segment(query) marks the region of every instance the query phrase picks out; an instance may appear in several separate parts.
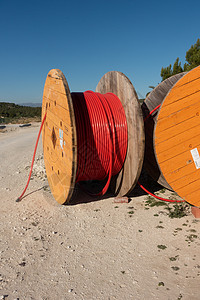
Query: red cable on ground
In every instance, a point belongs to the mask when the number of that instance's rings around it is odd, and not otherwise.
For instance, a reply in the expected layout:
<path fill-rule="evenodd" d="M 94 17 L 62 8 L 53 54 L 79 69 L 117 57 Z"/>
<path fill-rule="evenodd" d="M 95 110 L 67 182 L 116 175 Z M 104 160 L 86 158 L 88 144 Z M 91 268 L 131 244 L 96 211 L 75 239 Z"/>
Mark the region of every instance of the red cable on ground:
<path fill-rule="evenodd" d="M 46 118 L 46 114 L 48 113 L 45 113 L 45 114 L 42 121 L 38 135 L 36 142 L 33 156 L 32 161 L 31 167 L 27 183 L 22 193 L 18 199 L 17 198 L 16 202 L 22 201 L 21 200 L 27 189 L 31 178 L 32 171 L 35 158 L 37 148 L 40 136 L 44 122 Z"/>
<path fill-rule="evenodd" d="M 128 134 L 126 116 L 122 105 L 118 97 L 112 93 L 108 93 L 103 95 L 99 93 L 95 93 L 91 91 L 87 91 L 83 93 L 71 93 L 75 115 L 77 134 L 77 169 L 76 182 L 92 180 L 102 180 L 107 178 L 107 182 L 103 189 L 98 195 L 104 195 L 109 187 L 112 176 L 120 172 L 124 163 L 126 155 L 128 142 Z"/>
<path fill-rule="evenodd" d="M 186 202 L 183 200 L 173 200 L 160 197 L 154 194 L 149 191 L 138 181 L 139 182 L 137 182 L 141 189 L 145 190 L 144 191 L 157 199 L 162 200 L 160 201 L 171 202 Z M 144 120 L 145 123 L 146 121 L 153 113 L 154 112 L 161 106 L 161 104 L 157 106 L 147 115 L 147 116 Z"/>
<path fill-rule="evenodd" d="M 137 182 L 140 187 L 141 188 L 146 192 L 157 199 L 167 202 L 186 202 L 183 200 L 176 200 L 166 199 L 158 196 L 154 194 L 149 191 L 138 181 L 139 182 Z"/>

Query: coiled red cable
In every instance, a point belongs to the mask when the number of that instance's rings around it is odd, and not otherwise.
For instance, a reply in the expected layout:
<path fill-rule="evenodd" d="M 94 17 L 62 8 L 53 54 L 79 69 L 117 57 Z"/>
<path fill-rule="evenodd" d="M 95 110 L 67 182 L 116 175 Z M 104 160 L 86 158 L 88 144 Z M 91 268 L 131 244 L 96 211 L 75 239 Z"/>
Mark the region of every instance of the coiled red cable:
<path fill-rule="evenodd" d="M 97 195 L 102 195 L 106 193 L 110 183 L 111 177 L 119 173 L 123 166 L 127 152 L 128 138 L 128 134 L 126 116 L 122 105 L 118 97 L 112 93 L 108 93 L 103 95 L 99 93 L 95 93 L 91 91 L 87 91 L 83 93 L 71 93 L 75 115 L 77 132 L 77 169 L 76 182 L 92 180 L 102 180 L 107 178 L 107 182 L 102 191 Z"/>

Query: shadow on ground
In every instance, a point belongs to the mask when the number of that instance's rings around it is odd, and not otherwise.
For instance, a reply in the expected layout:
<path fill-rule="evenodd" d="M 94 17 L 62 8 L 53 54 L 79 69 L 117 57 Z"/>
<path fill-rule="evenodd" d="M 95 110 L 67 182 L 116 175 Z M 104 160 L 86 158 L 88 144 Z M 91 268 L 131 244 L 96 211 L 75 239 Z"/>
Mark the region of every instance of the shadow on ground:
<path fill-rule="evenodd" d="M 74 194 L 71 200 L 67 205 L 77 205 L 77 204 L 93 202 L 100 201 L 108 198 L 113 197 L 113 195 L 110 190 L 103 196 L 99 196 L 95 195 L 96 194 L 102 190 L 106 182 L 106 180 L 102 182 L 98 181 L 90 181 L 79 184 L 76 185 L 74 192 Z M 153 180 L 143 168 L 139 179 L 140 183 L 148 190 L 152 193 L 154 193 L 162 189 L 163 189 L 163 187 Z M 128 196 L 130 198 L 138 197 L 143 196 L 148 194 L 142 190 L 138 184 L 136 184 L 136 185 L 132 191 Z M 94 196 L 90 195 L 94 194 Z"/>

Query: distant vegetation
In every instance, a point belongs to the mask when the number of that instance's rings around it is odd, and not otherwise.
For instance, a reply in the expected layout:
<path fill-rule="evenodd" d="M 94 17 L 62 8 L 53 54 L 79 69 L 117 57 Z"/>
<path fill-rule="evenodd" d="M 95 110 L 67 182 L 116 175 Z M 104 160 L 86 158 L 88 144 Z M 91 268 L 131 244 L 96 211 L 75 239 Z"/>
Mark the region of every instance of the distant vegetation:
<path fill-rule="evenodd" d="M 0 102 L 0 121 L 1 125 L 3 122 L 4 124 L 9 123 L 26 123 L 32 121 L 40 121 L 41 117 L 41 107 L 35 107 L 23 106 L 17 105 L 13 103 Z"/>
<path fill-rule="evenodd" d="M 161 72 L 162 81 L 172 76 L 173 75 L 180 73 L 184 71 L 188 71 L 200 65 L 200 39 L 197 39 L 197 42 L 193 45 L 191 47 L 186 53 L 186 54 L 185 58 L 187 63 L 186 62 L 182 68 L 181 63 L 180 61 L 179 63 L 179 58 L 178 56 L 176 60 L 173 65 L 173 68 L 171 64 L 167 67 L 162 67 Z"/>

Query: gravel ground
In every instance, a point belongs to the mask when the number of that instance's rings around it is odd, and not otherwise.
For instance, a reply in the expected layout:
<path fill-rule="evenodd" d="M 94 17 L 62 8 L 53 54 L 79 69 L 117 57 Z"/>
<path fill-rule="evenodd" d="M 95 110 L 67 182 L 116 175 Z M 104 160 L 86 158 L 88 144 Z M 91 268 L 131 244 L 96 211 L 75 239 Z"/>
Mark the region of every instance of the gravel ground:
<path fill-rule="evenodd" d="M 49 189 L 43 162 L 42 146 L 40 141 L 32 177 L 26 196 L 20 203 L 16 202 L 24 187 L 29 173 L 34 146 L 39 128 L 35 123 L 35 126 L 0 132 L 0 156 L 1 228 L 1 244 L 0 299 L 40 300 L 69 299 L 120 299 L 148 299 L 176 299 L 199 300 L 200 272 L 200 219 L 195 219 L 188 209 L 184 210 L 187 215 L 180 218 L 172 218 L 175 205 L 153 206 L 155 202 L 136 187 L 129 203 L 116 203 L 114 198 L 108 195 L 103 199 L 94 199 L 77 189 L 73 205 L 61 206 L 53 198 Z M 167 197 L 176 197 L 173 193 L 159 188 L 147 177 L 143 177 L 144 183 L 152 189 L 157 189 L 158 194 Z"/>

